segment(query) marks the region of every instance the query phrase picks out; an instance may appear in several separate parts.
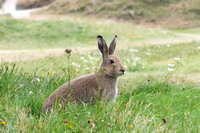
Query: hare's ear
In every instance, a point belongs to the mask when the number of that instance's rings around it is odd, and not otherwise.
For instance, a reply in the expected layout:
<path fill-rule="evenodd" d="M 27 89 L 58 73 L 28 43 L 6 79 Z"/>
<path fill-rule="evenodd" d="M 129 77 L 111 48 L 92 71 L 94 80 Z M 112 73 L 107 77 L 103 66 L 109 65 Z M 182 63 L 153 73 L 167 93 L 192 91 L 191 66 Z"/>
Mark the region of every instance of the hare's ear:
<path fill-rule="evenodd" d="M 102 36 L 98 35 L 100 36 L 97 36 L 98 43 L 98 47 L 102 54 L 102 56 L 103 60 L 107 58 L 109 53 L 109 50 L 107 45 L 105 41 Z"/>
<path fill-rule="evenodd" d="M 115 51 L 116 43 L 117 36 L 116 34 L 109 46 L 109 55 L 113 55 Z"/>

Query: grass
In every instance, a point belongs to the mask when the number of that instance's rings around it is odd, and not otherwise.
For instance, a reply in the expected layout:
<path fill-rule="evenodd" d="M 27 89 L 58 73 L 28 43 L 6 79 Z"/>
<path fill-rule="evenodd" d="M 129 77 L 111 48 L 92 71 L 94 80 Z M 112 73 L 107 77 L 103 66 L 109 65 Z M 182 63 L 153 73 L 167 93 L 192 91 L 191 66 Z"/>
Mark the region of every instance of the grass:
<path fill-rule="evenodd" d="M 20 49 L 52 49 L 56 48 L 77 47 L 90 46 L 96 44 L 96 36 L 100 34 L 104 36 L 106 40 L 111 40 L 116 33 L 119 37 L 119 44 L 124 45 L 138 45 L 138 43 L 149 43 L 153 41 L 168 40 L 176 38 L 182 39 L 186 37 L 179 35 L 174 31 L 165 30 L 161 29 L 155 29 L 139 27 L 129 23 L 121 23 L 115 22 L 111 20 L 98 20 L 90 18 L 68 17 L 63 17 L 62 21 L 57 20 L 53 21 L 49 20 L 41 20 L 37 21 L 29 20 L 2 19 L 0 21 L 0 38 L 1 36 L 0 45 L 0 49 L 8 50 L 15 49 L 15 50 Z M 112 29 L 112 32 L 109 31 Z"/>
<path fill-rule="evenodd" d="M 200 110 L 199 98 L 200 90 L 198 82 L 192 82 L 185 77 L 189 74 L 194 74 L 199 73 L 198 67 L 200 64 L 196 61 L 199 57 L 198 43 L 182 44 L 173 45 L 169 47 L 165 46 L 151 46 L 137 47 L 138 52 L 133 52 L 133 48 L 125 48 L 117 51 L 127 68 L 127 75 L 120 77 L 118 86 L 119 90 L 119 95 L 115 102 L 102 103 L 97 101 L 94 105 L 86 104 L 76 104 L 68 103 L 64 108 L 60 108 L 49 114 L 45 114 L 41 113 L 41 108 L 45 99 L 57 88 L 68 80 L 67 65 L 67 56 L 53 57 L 46 58 L 33 61 L 27 61 L 1 64 L 0 70 L 0 85 L 1 89 L 0 98 L 0 120 L 7 122 L 3 127 L 1 124 L 1 131 L 16 132 L 105 132 L 175 132 L 198 132 L 200 127 L 199 122 L 200 118 L 198 114 Z M 71 65 L 70 70 L 72 78 L 94 71 L 100 62 L 101 57 L 98 51 L 92 51 L 88 53 L 82 52 L 77 52 L 73 51 L 70 60 Z M 175 72 L 168 72 L 167 67 L 168 62 L 175 64 Z M 182 61 L 175 61 L 173 57 L 179 57 Z M 162 118 L 166 119 L 167 123 L 163 122 Z M 180 78 L 176 78 L 181 75 L 185 75 Z M 148 56 L 146 52 L 152 53 Z M 139 56 L 141 58 L 135 62 Z M 36 78 L 40 79 L 39 83 Z M 51 73 L 47 74 L 49 70 Z"/>
<path fill-rule="evenodd" d="M 120 56 L 124 65 L 126 66 L 128 71 L 130 75 L 134 74 L 136 75 L 140 73 L 145 74 L 152 74 L 156 77 L 155 73 L 166 74 L 168 73 L 168 64 L 173 64 L 175 65 L 173 69 L 177 69 L 175 73 L 179 75 L 195 74 L 200 72 L 198 68 L 200 62 L 198 60 L 199 56 L 199 48 L 198 50 L 199 43 L 192 43 L 186 44 L 182 43 L 184 44 L 180 44 L 168 46 L 165 45 L 161 46 L 142 46 L 122 48 L 121 50 L 117 50 L 116 54 Z M 24 71 L 27 72 L 38 71 L 36 75 L 40 76 L 48 71 L 52 71 L 54 73 L 65 73 L 67 65 L 66 55 L 63 55 L 59 57 L 51 57 L 30 61 L 25 61 L 17 62 L 16 65 L 21 68 L 23 67 Z M 96 50 L 86 51 L 73 51 L 71 59 L 72 65 L 75 72 L 75 77 L 78 76 L 95 71 L 99 65 L 101 61 L 100 54 L 96 47 Z M 176 57 L 182 60 L 180 61 L 175 61 L 174 59 Z M 199 77 L 195 77 L 194 82 L 197 82 L 198 78 Z M 120 45 L 119 43 L 116 48 L 119 49 Z"/>
<path fill-rule="evenodd" d="M 65 107 L 56 109 L 50 114 L 42 114 L 41 108 L 46 98 L 57 88 L 68 81 L 68 71 L 67 56 L 64 54 L 58 57 L 50 57 L 34 60 L 0 64 L 0 132 L 199 132 L 200 126 L 199 110 L 200 111 L 199 65 L 200 50 L 197 48 L 200 46 L 198 42 L 186 43 L 182 43 L 174 45 L 136 45 L 154 40 L 158 40 L 174 38 L 184 38 L 176 33 L 194 33 L 189 30 L 181 31 L 173 31 L 158 29 L 153 29 L 140 27 L 127 23 L 119 23 L 109 20 L 98 20 L 86 18 L 68 17 L 61 20 L 53 21 L 47 20 L 43 21 L 2 19 L 0 21 L 0 49 L 16 50 L 23 49 L 32 49 L 63 48 L 72 47 L 72 54 L 70 58 L 70 77 L 75 78 L 88 73 L 95 72 L 101 61 L 101 55 L 97 48 L 84 51 L 75 51 L 76 47 L 80 46 L 83 48 L 90 46 L 97 46 L 96 35 L 102 34 L 107 41 L 111 40 L 114 34 L 118 33 L 117 49 L 116 54 L 120 56 L 127 69 L 126 74 L 119 78 L 118 86 L 119 90 L 118 96 L 115 102 L 112 101 L 107 103 L 99 101 L 92 105 L 88 104 L 81 104 L 68 103 Z M 174 70 L 175 71 L 168 71 L 168 67 Z M 168 66 L 168 64 L 174 64 L 174 66 Z M 164 117 L 166 123 L 162 122 Z M 174 60 L 175 57 L 181 60 Z"/>
<path fill-rule="evenodd" d="M 176 85 L 167 81 L 160 81 L 152 79 L 148 81 L 143 79 L 142 82 L 138 82 L 137 85 L 133 85 L 131 80 L 126 80 L 122 78 L 119 84 L 120 94 L 116 100 L 116 102 L 102 103 L 104 102 L 98 102 L 92 105 L 86 104 L 81 105 L 69 103 L 63 108 L 56 110 L 50 114 L 41 114 L 41 108 L 44 101 L 51 93 L 54 90 L 60 85 L 67 81 L 67 77 L 62 74 L 44 74 L 44 77 L 39 76 L 40 82 L 35 81 L 35 72 L 29 73 L 25 76 L 23 71 L 18 72 L 18 71 L 14 64 L 1 64 L 1 80 L 0 85 L 2 89 L 0 94 L 0 106 L 1 111 L 0 115 L 1 121 L 7 121 L 3 127 L 1 124 L 1 132 L 87 132 L 91 131 L 98 132 L 129 132 L 133 131 L 140 132 L 171 131 L 182 132 L 186 130 L 190 132 L 198 132 L 200 127 L 199 122 L 199 117 L 198 112 L 200 111 L 199 96 L 200 91 L 198 87 L 187 85 L 184 86 Z M 165 125 L 162 120 L 164 118 L 168 121 Z M 134 127 L 129 128 L 130 124 Z M 94 128 L 92 124 L 95 124 Z"/>
<path fill-rule="evenodd" d="M 189 32 L 189 34 L 200 35 L 198 31 L 199 31 L 199 28 L 198 27 L 194 28 L 180 29 L 176 30 L 177 32 L 184 33 L 188 34 Z"/>

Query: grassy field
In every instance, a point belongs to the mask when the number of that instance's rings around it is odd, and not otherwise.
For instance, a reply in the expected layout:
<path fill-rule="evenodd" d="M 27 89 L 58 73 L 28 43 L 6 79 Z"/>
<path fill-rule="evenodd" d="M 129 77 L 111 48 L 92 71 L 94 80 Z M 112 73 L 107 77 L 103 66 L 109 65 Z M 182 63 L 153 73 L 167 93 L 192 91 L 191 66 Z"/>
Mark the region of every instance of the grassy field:
<path fill-rule="evenodd" d="M 184 35 L 180 34 L 181 33 L 192 35 L 199 35 L 198 28 L 183 30 L 171 30 L 146 28 L 139 26 L 126 22 L 117 22 L 112 20 L 100 19 L 88 18 L 73 16 L 62 16 L 58 19 L 62 20 L 35 20 L 37 21 L 27 20 L 4 19 L 0 19 L 0 50 L 26 50 L 35 49 L 39 50 L 44 49 L 54 49 L 71 47 L 95 46 L 96 42 L 96 36 L 100 34 L 104 36 L 106 40 L 112 39 L 114 34 L 118 34 L 119 38 L 118 43 L 120 44 L 119 47 L 129 46 L 133 46 L 155 44 L 170 44 L 174 40 L 179 40 L 183 42 L 187 39 Z M 196 37 L 188 37 L 194 39 Z"/>
<path fill-rule="evenodd" d="M 41 59 L 11 63 L 2 63 L 0 67 L 0 132 L 200 132 L 200 118 L 199 114 L 200 110 L 200 68 L 199 70 L 200 62 L 200 45 L 198 42 L 162 45 L 147 45 L 153 42 L 151 41 L 175 38 L 182 39 L 184 38 L 178 33 L 191 34 L 196 31 L 195 35 L 199 35 L 198 30 L 194 29 L 172 31 L 160 29 L 154 29 L 138 27 L 128 23 L 118 23 L 108 20 L 103 21 L 101 20 L 96 21 L 93 19 L 79 19 L 75 17 L 67 19 L 54 21 L 47 20 L 43 21 L 4 19 L 0 20 L 0 49 L 9 50 L 29 49 L 72 48 L 72 54 L 70 58 L 70 73 L 67 70 L 67 55 L 63 53 L 63 55 L 58 57 L 49 57 Z M 126 74 L 119 78 L 118 86 L 119 90 L 118 96 L 115 102 L 112 101 L 107 103 L 97 101 L 94 105 L 87 104 L 77 105 L 79 104 L 69 103 L 63 108 L 56 109 L 50 114 L 42 114 L 41 108 L 46 98 L 56 89 L 61 85 L 68 81 L 68 73 L 74 78 L 92 72 L 96 71 L 101 61 L 101 55 L 97 48 L 96 35 L 102 34 L 109 43 L 115 34 L 118 34 L 118 38 L 116 55 L 119 55 L 127 69 Z M 78 47 L 86 48 L 91 46 L 97 49 L 78 50 L 74 50 Z"/>
<path fill-rule="evenodd" d="M 24 20 L 0 19 L 0 38 L 1 36 L 0 45 L 0 49 L 42 49 L 61 48 L 83 46 L 90 46 L 96 44 L 96 36 L 99 34 L 103 34 L 107 40 L 113 38 L 113 35 L 118 34 L 120 37 L 119 43 L 125 45 L 131 44 L 137 42 L 146 42 L 153 39 L 151 38 L 156 38 L 157 40 L 178 38 L 179 36 L 174 33 L 174 32 L 166 30 L 142 28 L 131 24 L 123 23 L 117 23 L 113 21 L 109 20 L 99 20 L 87 18 L 88 19 L 73 17 L 65 17 L 63 21 L 54 21 L 42 20 L 38 21 Z M 109 30 L 112 29 L 112 32 Z"/>

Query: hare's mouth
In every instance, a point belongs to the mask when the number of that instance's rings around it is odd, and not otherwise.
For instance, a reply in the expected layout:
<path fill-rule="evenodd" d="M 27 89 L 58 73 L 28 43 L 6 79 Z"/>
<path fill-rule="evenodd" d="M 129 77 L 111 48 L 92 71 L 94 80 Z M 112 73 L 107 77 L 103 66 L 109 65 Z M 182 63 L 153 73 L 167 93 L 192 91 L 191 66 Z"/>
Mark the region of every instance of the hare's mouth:
<path fill-rule="evenodd" d="M 110 73 L 105 74 L 109 76 L 112 77 L 116 77 L 121 76 L 125 74 L 125 72 L 121 72 L 119 73 L 112 74 Z"/>
<path fill-rule="evenodd" d="M 116 75 L 112 74 L 108 74 L 110 73 L 106 74 L 111 77 L 118 77 Z"/>
<path fill-rule="evenodd" d="M 110 72 L 105 68 L 100 69 L 101 71 L 100 72 L 104 73 L 106 75 L 112 77 L 116 77 L 121 76 L 125 74 L 125 71 L 120 71 Z"/>
<path fill-rule="evenodd" d="M 119 75 L 113 73 L 105 72 L 106 75 L 110 77 L 118 77 Z"/>
<path fill-rule="evenodd" d="M 121 76 L 125 74 L 125 72 L 119 72 L 121 73 L 117 76 Z"/>
<path fill-rule="evenodd" d="M 120 76 L 124 75 L 125 73 L 126 72 L 121 72 Z"/>

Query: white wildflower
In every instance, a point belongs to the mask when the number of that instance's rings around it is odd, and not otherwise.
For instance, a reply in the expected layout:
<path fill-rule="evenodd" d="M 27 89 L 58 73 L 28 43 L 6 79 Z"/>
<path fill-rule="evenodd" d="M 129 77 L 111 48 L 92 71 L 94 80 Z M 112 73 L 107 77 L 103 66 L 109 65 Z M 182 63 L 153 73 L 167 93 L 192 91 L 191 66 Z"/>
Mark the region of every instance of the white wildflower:
<path fill-rule="evenodd" d="M 32 85 L 34 81 L 35 82 L 36 80 L 36 82 L 40 82 L 40 79 L 38 78 L 36 78 L 31 81 Z"/>
<path fill-rule="evenodd" d="M 79 58 L 82 60 L 84 60 L 84 57 Z"/>
<path fill-rule="evenodd" d="M 21 83 L 19 87 L 23 87 L 23 83 L 22 85 Z"/>
<path fill-rule="evenodd" d="M 88 63 L 88 61 L 84 59 L 83 62 Z"/>
<path fill-rule="evenodd" d="M 93 57 L 89 56 L 87 57 L 91 60 L 95 59 Z"/>
<path fill-rule="evenodd" d="M 91 112 L 88 112 L 88 115 L 91 115 Z"/>
<path fill-rule="evenodd" d="M 72 62 L 72 65 L 76 67 L 80 67 L 80 65 L 74 62 Z"/>
<path fill-rule="evenodd" d="M 172 67 L 176 66 L 173 64 L 168 64 L 168 66 Z"/>
<path fill-rule="evenodd" d="M 36 81 L 39 82 L 40 82 L 40 79 L 39 78 L 35 78 Z"/>
<path fill-rule="evenodd" d="M 130 59 L 126 59 L 128 63 L 130 63 Z"/>
<path fill-rule="evenodd" d="M 138 50 L 136 49 L 129 49 L 130 52 L 136 52 L 137 54 Z"/>
<path fill-rule="evenodd" d="M 74 62 L 72 62 L 72 65 L 76 65 L 76 63 Z"/>
<path fill-rule="evenodd" d="M 164 130 L 165 129 L 163 125 L 162 127 L 161 125 L 160 130 Z"/>
<path fill-rule="evenodd" d="M 144 53 L 147 55 L 151 55 L 152 54 L 148 52 Z"/>
<path fill-rule="evenodd" d="M 136 66 L 136 63 L 132 63 L 132 66 Z"/>
<path fill-rule="evenodd" d="M 186 115 L 186 113 L 183 114 Z"/>
<path fill-rule="evenodd" d="M 200 46 L 198 46 L 199 51 L 200 50 Z"/>
<path fill-rule="evenodd" d="M 30 90 L 29 95 L 32 95 L 34 93 L 31 91 Z"/>
<path fill-rule="evenodd" d="M 170 46 L 171 45 L 167 45 L 168 49 Z"/>
<path fill-rule="evenodd" d="M 91 127 L 94 128 L 96 125 L 93 123 L 91 123 Z"/>
<path fill-rule="evenodd" d="M 134 61 L 138 61 L 142 58 L 139 57 L 136 57 L 135 56 Z"/>
<path fill-rule="evenodd" d="M 180 62 L 180 58 L 175 57 L 175 58 L 173 59 L 178 61 L 179 60 Z"/>
<path fill-rule="evenodd" d="M 168 68 L 168 71 L 174 71 L 174 69 Z"/>

